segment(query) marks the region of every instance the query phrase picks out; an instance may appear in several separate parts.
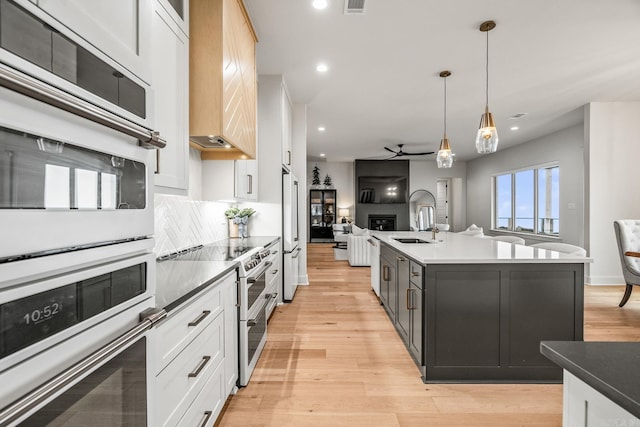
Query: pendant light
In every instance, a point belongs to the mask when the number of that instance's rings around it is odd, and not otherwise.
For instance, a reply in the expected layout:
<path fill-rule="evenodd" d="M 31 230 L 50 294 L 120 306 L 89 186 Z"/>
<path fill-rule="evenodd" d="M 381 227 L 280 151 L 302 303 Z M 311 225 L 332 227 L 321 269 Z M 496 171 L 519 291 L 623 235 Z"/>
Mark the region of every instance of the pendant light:
<path fill-rule="evenodd" d="M 446 78 L 450 76 L 452 72 L 444 70 L 439 75 L 443 78 L 444 84 L 444 129 L 443 138 L 441 141 L 438 153 L 436 157 L 437 167 L 440 168 L 451 168 L 453 163 L 453 154 L 450 147 L 449 141 L 447 137 L 446 130 Z"/>
<path fill-rule="evenodd" d="M 483 154 L 496 152 L 499 139 L 493 116 L 489 111 L 488 104 L 489 69 L 489 40 L 488 33 L 497 26 L 494 21 L 486 21 L 481 24 L 479 28 L 481 32 L 485 32 L 487 36 L 486 47 L 486 99 L 485 110 L 481 117 L 479 129 L 476 138 L 476 148 L 478 153 Z"/>

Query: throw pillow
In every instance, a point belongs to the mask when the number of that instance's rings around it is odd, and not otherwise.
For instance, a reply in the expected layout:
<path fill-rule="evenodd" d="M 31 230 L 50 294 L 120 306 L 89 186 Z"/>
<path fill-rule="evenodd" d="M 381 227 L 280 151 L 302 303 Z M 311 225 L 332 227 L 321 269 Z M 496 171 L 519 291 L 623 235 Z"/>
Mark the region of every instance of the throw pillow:
<path fill-rule="evenodd" d="M 361 228 L 354 224 L 352 224 L 352 234 L 355 236 L 360 236 L 367 235 L 369 234 L 369 230 L 365 228 Z"/>

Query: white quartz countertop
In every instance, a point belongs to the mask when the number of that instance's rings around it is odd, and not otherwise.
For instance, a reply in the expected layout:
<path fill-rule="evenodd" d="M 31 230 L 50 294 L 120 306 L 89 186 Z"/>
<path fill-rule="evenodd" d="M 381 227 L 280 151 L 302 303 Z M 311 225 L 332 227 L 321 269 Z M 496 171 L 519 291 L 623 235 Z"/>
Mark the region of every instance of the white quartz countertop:
<path fill-rule="evenodd" d="M 372 231 L 371 235 L 417 261 L 423 264 L 445 264 L 504 263 L 590 263 L 593 259 L 528 246 L 499 241 L 490 238 L 469 236 L 451 232 L 443 232 L 437 233 L 435 242 L 431 238 L 433 234 L 429 231 L 422 232 L 400 231 Z M 394 238 L 416 238 L 427 241 L 430 243 L 401 243 Z"/>

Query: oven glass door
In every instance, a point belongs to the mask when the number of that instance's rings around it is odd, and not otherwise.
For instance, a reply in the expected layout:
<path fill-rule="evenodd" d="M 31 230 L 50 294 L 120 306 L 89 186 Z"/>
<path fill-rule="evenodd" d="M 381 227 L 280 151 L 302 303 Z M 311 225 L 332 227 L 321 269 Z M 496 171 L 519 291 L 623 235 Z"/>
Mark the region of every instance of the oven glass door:
<path fill-rule="evenodd" d="M 46 426 L 63 425 L 86 426 L 96 425 L 113 426 L 147 426 L 146 341 L 143 337 L 77 383 L 22 422 L 19 426 Z"/>
<path fill-rule="evenodd" d="M 266 275 L 267 269 L 265 268 L 258 276 L 252 277 L 247 278 L 247 296 L 248 294 L 247 303 L 247 310 L 250 314 L 255 308 L 256 303 L 262 304 L 262 300 L 261 296 L 263 295 L 266 288 Z"/>
<path fill-rule="evenodd" d="M 248 345 L 247 345 L 249 365 L 254 367 L 257 359 L 259 357 L 264 338 L 266 334 L 267 323 L 265 306 L 264 305 L 255 319 L 251 319 L 247 322 L 248 332 Z M 249 326 L 250 323 L 253 326 Z"/>

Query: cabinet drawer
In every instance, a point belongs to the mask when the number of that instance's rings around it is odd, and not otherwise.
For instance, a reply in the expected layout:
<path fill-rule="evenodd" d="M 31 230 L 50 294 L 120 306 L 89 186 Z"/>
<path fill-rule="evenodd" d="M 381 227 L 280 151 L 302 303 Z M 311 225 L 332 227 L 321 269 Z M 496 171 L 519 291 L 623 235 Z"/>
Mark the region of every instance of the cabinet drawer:
<path fill-rule="evenodd" d="M 423 266 L 413 261 L 410 261 L 410 281 L 414 284 L 420 289 L 423 289 Z"/>
<path fill-rule="evenodd" d="M 224 335 L 223 328 L 224 324 L 222 315 L 218 315 L 162 372 L 157 376 L 156 401 L 158 405 L 159 419 L 167 426 L 176 424 L 208 380 L 221 365 L 224 355 Z"/>
<path fill-rule="evenodd" d="M 155 365 L 158 373 L 174 358 L 203 330 L 208 326 L 215 317 L 223 311 L 223 303 L 220 284 L 215 284 L 209 290 L 195 297 L 176 313 L 171 315 L 166 321 L 158 326 L 158 332 L 159 338 L 155 354 L 157 358 Z M 221 280 L 235 280 L 234 272 Z"/>
<path fill-rule="evenodd" d="M 274 259 L 271 259 L 272 265 L 268 269 L 266 274 L 266 278 L 267 288 L 271 286 L 281 273 L 280 270 L 281 270 L 280 259 L 279 257 L 274 257 Z"/>
<path fill-rule="evenodd" d="M 224 389 L 224 367 L 222 363 L 210 377 L 196 399 L 179 422 L 178 427 L 209 427 L 213 426 L 219 415 L 226 400 L 226 395 Z"/>

